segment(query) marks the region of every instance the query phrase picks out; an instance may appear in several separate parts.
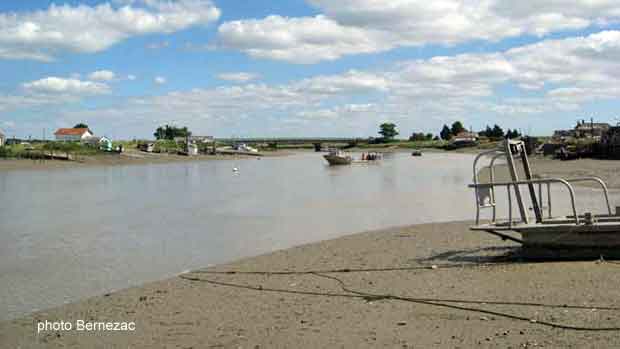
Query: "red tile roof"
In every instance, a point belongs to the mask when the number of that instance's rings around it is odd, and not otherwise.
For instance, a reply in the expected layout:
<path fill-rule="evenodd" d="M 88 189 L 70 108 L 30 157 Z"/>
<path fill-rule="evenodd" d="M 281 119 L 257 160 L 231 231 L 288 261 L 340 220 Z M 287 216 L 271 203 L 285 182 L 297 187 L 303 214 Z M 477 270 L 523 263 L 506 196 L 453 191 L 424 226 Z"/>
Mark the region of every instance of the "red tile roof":
<path fill-rule="evenodd" d="M 90 130 L 86 128 L 60 128 L 53 134 L 58 135 L 75 135 L 80 136 L 84 134 L 86 132 Z"/>

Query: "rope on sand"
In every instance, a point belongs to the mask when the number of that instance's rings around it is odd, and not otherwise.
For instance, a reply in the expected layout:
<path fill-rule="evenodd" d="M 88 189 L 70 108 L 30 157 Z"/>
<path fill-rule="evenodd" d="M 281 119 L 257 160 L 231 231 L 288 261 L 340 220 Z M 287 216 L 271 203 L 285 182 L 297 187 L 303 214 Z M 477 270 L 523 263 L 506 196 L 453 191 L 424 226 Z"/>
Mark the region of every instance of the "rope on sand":
<path fill-rule="evenodd" d="M 620 327 L 591 327 L 577 326 L 532 319 L 509 313 L 464 306 L 458 304 L 500 305 L 576 309 L 620 311 L 619 307 L 603 306 L 562 305 L 528 302 L 519 302 L 476 300 L 425 298 L 406 297 L 390 294 L 378 294 L 352 289 L 346 286 L 345 282 L 339 278 L 325 274 L 363 272 L 441 269 L 446 269 L 462 267 L 477 267 L 514 264 L 512 263 L 471 263 L 467 264 L 454 264 L 406 267 L 368 268 L 352 269 L 347 268 L 318 271 L 206 271 L 197 271 L 190 274 L 209 274 L 232 275 L 236 274 L 255 275 L 311 275 L 336 281 L 342 290 L 348 293 L 319 292 L 274 288 L 233 283 L 192 276 L 185 274 L 179 275 L 179 278 L 194 282 L 203 282 L 215 285 L 245 289 L 264 292 L 271 292 L 328 297 L 339 297 L 363 299 L 367 301 L 394 300 L 479 313 L 501 317 L 517 321 L 522 321 L 538 325 L 559 329 L 579 331 L 620 331 Z M 620 263 L 604 261 L 607 263 L 620 264 Z"/>

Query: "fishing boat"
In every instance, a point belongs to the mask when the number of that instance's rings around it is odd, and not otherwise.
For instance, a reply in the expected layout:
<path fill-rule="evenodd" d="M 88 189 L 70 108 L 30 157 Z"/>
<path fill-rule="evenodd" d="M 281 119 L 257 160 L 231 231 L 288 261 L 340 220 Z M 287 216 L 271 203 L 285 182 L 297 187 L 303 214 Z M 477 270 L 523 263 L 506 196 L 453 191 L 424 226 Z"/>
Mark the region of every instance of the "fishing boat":
<path fill-rule="evenodd" d="M 334 149 L 329 149 L 329 150 L 328 154 L 324 155 L 324 157 L 329 164 L 330 165 L 348 165 L 352 163 L 353 159 L 352 157 L 343 151 L 339 149 L 333 148 Z"/>
<path fill-rule="evenodd" d="M 469 186 L 475 190 L 476 210 L 476 223 L 470 230 L 486 232 L 502 238 L 521 243 L 525 251 L 551 252 L 553 257 L 598 256 L 618 256 L 620 252 L 620 207 L 616 207 L 614 213 L 610 204 L 608 190 L 604 181 L 597 177 L 583 177 L 570 179 L 556 178 L 537 178 L 533 177 L 524 142 L 519 140 L 506 140 L 500 149 L 481 153 L 475 158 L 473 166 L 473 183 Z M 590 211 L 578 212 L 578 199 L 572 184 L 581 182 L 592 182 L 601 188 L 600 194 L 605 211 L 596 213 Z M 568 215 L 553 215 L 552 185 L 560 186 L 565 188 L 563 200 L 568 203 L 571 210 Z M 496 189 L 504 187 L 507 193 L 506 209 L 508 217 L 499 218 L 497 214 Z M 504 159 L 511 179 L 507 181 L 495 181 L 496 163 L 500 159 Z M 488 221 L 482 222 L 481 213 L 482 209 L 489 209 L 491 213 Z M 488 170 L 488 180 L 480 181 L 481 168 Z M 488 165 L 484 167 L 479 166 L 482 159 L 488 159 Z M 513 215 L 513 209 L 516 205 L 518 215 Z M 522 189 L 526 190 L 526 195 L 522 194 Z M 525 178 L 518 178 L 521 173 Z"/>

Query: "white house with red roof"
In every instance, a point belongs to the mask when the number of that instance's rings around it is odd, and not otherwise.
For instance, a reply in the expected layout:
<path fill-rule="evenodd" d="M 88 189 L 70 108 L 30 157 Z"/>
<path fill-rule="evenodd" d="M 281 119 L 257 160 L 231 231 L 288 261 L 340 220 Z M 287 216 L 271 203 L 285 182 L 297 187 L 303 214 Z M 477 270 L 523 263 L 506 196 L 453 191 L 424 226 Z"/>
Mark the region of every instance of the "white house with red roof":
<path fill-rule="evenodd" d="M 94 135 L 88 128 L 59 128 L 54 134 L 57 141 L 80 141 L 86 138 L 91 137 Z"/>

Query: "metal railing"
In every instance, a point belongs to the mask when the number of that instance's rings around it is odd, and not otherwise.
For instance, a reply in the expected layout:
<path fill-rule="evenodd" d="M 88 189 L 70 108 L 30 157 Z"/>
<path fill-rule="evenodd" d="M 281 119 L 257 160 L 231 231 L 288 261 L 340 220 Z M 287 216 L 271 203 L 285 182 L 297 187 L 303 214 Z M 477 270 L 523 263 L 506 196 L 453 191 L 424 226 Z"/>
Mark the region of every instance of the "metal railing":
<path fill-rule="evenodd" d="M 473 184 L 468 186 L 477 190 L 481 188 L 492 188 L 500 186 L 504 186 L 507 188 L 508 198 L 508 208 L 509 214 L 508 223 L 511 227 L 513 223 L 512 214 L 512 202 L 511 187 L 515 186 L 534 184 L 546 184 L 550 187 L 551 183 L 559 183 L 564 185 L 568 190 L 575 224 L 579 224 L 579 216 L 577 212 L 575 196 L 574 190 L 571 185 L 567 180 L 556 178 L 547 178 L 543 179 L 538 179 L 514 181 Z M 476 224 L 479 224 L 479 219 L 477 216 Z M 550 203 L 550 189 L 548 190 L 549 196 L 549 201 Z M 551 211 L 549 211 L 549 215 L 551 218 Z"/>
<path fill-rule="evenodd" d="M 613 215 L 609 199 L 608 189 L 603 180 L 597 177 L 583 177 L 570 179 L 552 178 L 547 178 L 515 181 L 503 182 L 495 182 L 495 164 L 496 160 L 502 157 L 507 156 L 506 152 L 499 150 L 493 150 L 479 153 L 475 159 L 473 165 L 473 170 L 474 174 L 473 178 L 474 184 L 468 186 L 475 189 L 476 205 L 476 224 L 479 224 L 480 218 L 480 209 L 485 208 L 492 207 L 492 222 L 495 223 L 497 219 L 497 207 L 495 193 L 495 187 L 504 186 L 507 188 L 509 217 L 509 226 L 513 225 L 512 210 L 513 205 L 511 187 L 518 191 L 520 185 L 538 185 L 538 200 L 539 208 L 542 212 L 543 204 L 543 185 L 546 185 L 547 203 L 548 218 L 553 218 L 552 209 L 552 205 L 551 184 L 556 183 L 563 184 L 568 190 L 575 224 L 579 224 L 579 217 L 576 207 L 575 191 L 570 183 L 583 182 L 593 182 L 597 184 L 601 187 L 609 216 Z M 478 164 L 479 160 L 488 155 L 493 155 L 490 160 L 489 167 L 489 183 L 479 183 L 478 170 Z M 480 189 L 488 187 L 490 201 L 488 205 L 481 201 Z"/>

